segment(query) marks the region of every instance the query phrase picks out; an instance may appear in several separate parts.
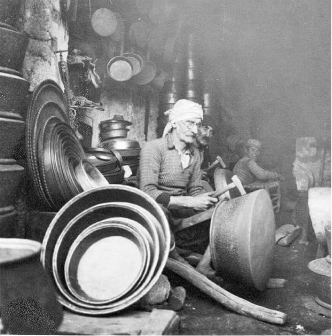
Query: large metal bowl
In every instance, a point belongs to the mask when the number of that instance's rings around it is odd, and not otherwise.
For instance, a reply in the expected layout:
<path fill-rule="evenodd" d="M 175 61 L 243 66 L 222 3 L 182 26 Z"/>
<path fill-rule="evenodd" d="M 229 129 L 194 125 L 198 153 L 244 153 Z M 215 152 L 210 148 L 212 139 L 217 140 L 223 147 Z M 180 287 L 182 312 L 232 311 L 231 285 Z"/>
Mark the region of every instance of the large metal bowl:
<path fill-rule="evenodd" d="M 52 256 L 52 264 L 53 276 L 57 287 L 64 299 L 81 307 L 90 308 L 91 306 L 86 303 L 79 302 L 71 295 L 66 286 L 67 281 L 64 272 L 63 266 L 65 263 L 69 250 L 75 239 L 82 231 L 100 221 L 109 220 L 115 217 L 124 217 L 130 220 L 135 220 L 140 226 L 146 230 L 151 238 L 150 246 L 151 252 L 153 249 L 151 262 L 149 266 L 149 272 L 145 278 L 140 290 L 144 289 L 160 266 L 162 262 L 163 251 L 165 250 L 165 240 L 163 231 L 161 226 L 154 216 L 153 216 L 146 210 L 137 205 L 125 202 L 111 202 L 107 203 L 101 203 L 86 209 L 70 220 L 57 239 Z M 135 299 L 136 292 L 116 304 L 108 305 L 101 305 L 96 309 L 116 309 L 116 305 Z"/>
<path fill-rule="evenodd" d="M 213 213 L 211 220 L 210 236 L 211 252 L 214 267 L 219 274 L 224 278 L 244 283 L 259 290 L 265 289 L 268 280 L 272 269 L 275 244 L 275 219 L 272 204 L 268 193 L 265 189 L 261 189 L 229 201 L 218 203 Z"/>
<path fill-rule="evenodd" d="M 144 275 L 144 271 L 148 269 L 151 253 L 146 234 L 142 232 L 142 227 L 138 228 L 139 224 L 131 220 L 124 218 L 118 217 L 104 220 L 96 223 L 90 226 L 79 234 L 69 249 L 64 268 L 66 283 L 71 293 L 78 299 L 91 305 L 107 304 L 121 298 L 129 292 Z"/>
<path fill-rule="evenodd" d="M 108 186 L 86 191 L 76 196 L 64 205 L 53 219 L 46 232 L 43 241 L 43 247 L 41 255 L 42 262 L 46 270 L 54 277 L 52 266 L 53 253 L 58 239 L 62 232 L 70 221 L 73 218 L 79 214 L 84 210 L 99 204 L 107 202 L 127 202 L 137 205 L 146 210 L 152 215 L 162 228 L 162 238 L 163 244 L 160 253 L 157 267 L 150 281 L 145 284 L 140 286 L 140 291 L 135 293 L 131 298 L 127 298 L 115 306 L 98 310 L 79 307 L 73 304 L 60 293 L 58 287 L 58 299 L 64 306 L 73 311 L 84 314 L 93 315 L 103 315 L 122 310 L 134 304 L 150 290 L 157 281 L 165 266 L 168 257 L 170 244 L 170 231 L 168 222 L 164 213 L 158 204 L 149 196 L 140 190 L 129 186 L 112 184 Z M 53 277 L 54 284 L 57 285 Z"/>

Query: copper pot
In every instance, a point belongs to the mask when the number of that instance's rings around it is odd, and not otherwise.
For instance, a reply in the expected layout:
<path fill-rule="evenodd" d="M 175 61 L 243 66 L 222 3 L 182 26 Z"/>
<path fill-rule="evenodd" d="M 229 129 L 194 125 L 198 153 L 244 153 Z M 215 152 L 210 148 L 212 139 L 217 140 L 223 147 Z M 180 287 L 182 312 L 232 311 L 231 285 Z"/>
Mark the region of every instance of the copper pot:
<path fill-rule="evenodd" d="M 118 130 L 127 129 L 125 128 L 132 125 L 132 123 L 124 119 L 125 118 L 121 115 L 113 115 L 115 116 L 111 119 L 104 120 L 100 122 L 100 129 L 102 132 L 107 131 Z"/>

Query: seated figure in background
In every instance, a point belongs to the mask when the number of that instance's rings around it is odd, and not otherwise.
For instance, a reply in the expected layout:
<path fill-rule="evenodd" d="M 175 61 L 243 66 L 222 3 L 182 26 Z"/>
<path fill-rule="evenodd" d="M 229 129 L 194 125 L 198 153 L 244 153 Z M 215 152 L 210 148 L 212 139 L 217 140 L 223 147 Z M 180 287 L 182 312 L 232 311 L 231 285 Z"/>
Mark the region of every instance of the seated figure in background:
<path fill-rule="evenodd" d="M 257 140 L 253 139 L 249 139 L 246 144 L 245 155 L 238 161 L 234 167 L 233 172 L 238 176 L 241 181 L 243 185 L 249 185 L 255 182 L 265 182 L 273 180 L 282 180 L 282 175 L 276 172 L 266 170 L 259 166 L 256 162 L 260 154 L 261 143 Z"/>
<path fill-rule="evenodd" d="M 175 232 L 180 220 L 194 215 L 198 212 L 207 210 L 218 202 L 217 198 L 211 197 L 213 191 L 206 193 L 201 182 L 201 161 L 199 151 L 194 145 L 197 133 L 203 118 L 203 111 L 201 105 L 185 99 L 180 99 L 171 110 L 165 112 L 169 120 L 164 130 L 163 137 L 147 142 L 140 152 L 140 163 L 138 180 L 140 189 L 149 195 L 161 206 L 167 217 L 175 244 L 171 248 L 170 257 L 178 258 L 177 248 L 188 249 L 203 254 L 209 242 L 209 223 L 181 231 Z"/>
<path fill-rule="evenodd" d="M 278 212 L 280 207 L 280 200 L 281 196 L 280 191 L 280 183 L 279 181 L 284 179 L 280 173 L 266 170 L 259 166 L 256 162 L 260 154 L 261 142 L 255 139 L 249 139 L 245 146 L 245 155 L 238 161 L 234 167 L 233 172 L 238 176 L 244 187 L 248 192 L 260 189 L 265 189 L 269 191 L 272 202 L 275 212 Z"/>
<path fill-rule="evenodd" d="M 212 191 L 213 189 L 210 184 L 208 173 L 204 168 L 207 168 L 211 162 L 210 163 L 211 160 L 209 150 L 209 144 L 210 140 L 212 137 L 214 132 L 212 127 L 207 125 L 202 125 L 197 131 L 197 133 L 194 145 L 198 150 L 200 155 L 201 177 L 202 183 L 204 187 L 205 191 Z"/>

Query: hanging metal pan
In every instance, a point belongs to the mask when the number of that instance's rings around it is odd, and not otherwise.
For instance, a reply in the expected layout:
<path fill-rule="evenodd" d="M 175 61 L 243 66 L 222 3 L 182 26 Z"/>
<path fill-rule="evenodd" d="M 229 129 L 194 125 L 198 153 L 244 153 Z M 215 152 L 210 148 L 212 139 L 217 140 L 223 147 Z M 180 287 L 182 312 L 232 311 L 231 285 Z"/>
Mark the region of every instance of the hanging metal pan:
<path fill-rule="evenodd" d="M 117 81 L 125 81 L 129 80 L 132 76 L 133 71 L 133 67 L 129 59 L 123 56 L 116 56 L 109 61 L 107 65 L 107 72 L 110 78 L 111 78 Z"/>
<path fill-rule="evenodd" d="M 137 75 L 133 77 L 133 80 L 136 84 L 141 85 L 145 85 L 150 83 L 155 77 L 157 72 L 157 68 L 154 62 L 150 61 L 149 58 L 150 53 L 149 48 L 147 52 L 147 57 L 146 61 L 143 66 L 140 73 Z"/>
<path fill-rule="evenodd" d="M 91 20 L 92 27 L 95 32 L 99 35 L 105 37 L 112 35 L 115 31 L 118 23 L 114 12 L 107 8 L 98 8 L 93 14 Z"/>
<path fill-rule="evenodd" d="M 124 53 L 123 56 L 127 58 L 131 63 L 133 67 L 132 77 L 138 74 L 139 74 L 144 64 L 144 61 L 142 57 L 136 53 L 128 52 L 129 53 Z"/>

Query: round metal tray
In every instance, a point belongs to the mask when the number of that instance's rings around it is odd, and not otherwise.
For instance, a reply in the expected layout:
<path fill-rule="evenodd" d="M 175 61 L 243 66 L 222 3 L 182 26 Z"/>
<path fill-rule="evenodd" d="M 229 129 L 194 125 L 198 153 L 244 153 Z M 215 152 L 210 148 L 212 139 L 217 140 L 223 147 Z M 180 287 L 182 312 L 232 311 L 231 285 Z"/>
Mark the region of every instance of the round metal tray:
<path fill-rule="evenodd" d="M 34 188 L 40 201 L 49 208 L 53 209 L 53 205 L 50 202 L 44 190 L 43 185 L 38 167 L 38 139 L 40 132 L 45 125 L 46 121 L 51 117 L 56 117 L 61 121 L 69 124 L 69 121 L 67 113 L 66 99 L 61 89 L 58 84 L 51 80 L 46 80 L 39 85 L 33 92 L 30 104 L 28 108 L 26 122 L 26 142 L 27 164 Z"/>

